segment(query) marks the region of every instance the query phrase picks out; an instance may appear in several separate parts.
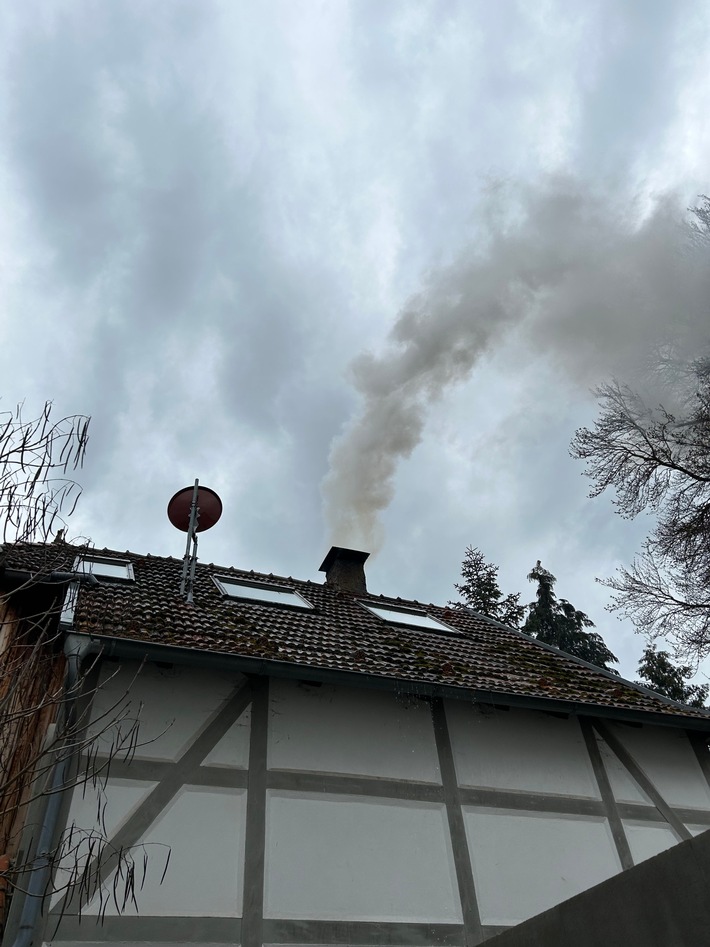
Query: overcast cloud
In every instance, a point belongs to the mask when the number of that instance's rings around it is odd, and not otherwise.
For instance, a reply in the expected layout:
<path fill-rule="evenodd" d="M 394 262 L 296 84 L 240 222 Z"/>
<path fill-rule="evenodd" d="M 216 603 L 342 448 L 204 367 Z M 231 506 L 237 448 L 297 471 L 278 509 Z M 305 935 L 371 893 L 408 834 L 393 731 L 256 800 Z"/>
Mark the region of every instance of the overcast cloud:
<path fill-rule="evenodd" d="M 370 590 L 440 602 L 449 599 L 466 544 L 478 545 L 500 568 L 503 588 L 530 592 L 524 577 L 537 558 L 558 575 L 560 593 L 590 614 L 630 675 L 643 644 L 604 610 L 606 592 L 592 581 L 634 555 L 648 526 L 615 519 L 609 499 L 593 501 L 566 447 L 576 427 L 595 416 L 589 387 L 612 373 L 637 373 L 642 347 L 682 317 L 694 339 L 706 333 L 707 272 L 678 252 L 684 209 L 708 188 L 710 15 L 704 3 L 657 0 L 578 2 L 261 2 L 26 2 L 6 8 L 0 30 L 5 98 L 0 105 L 0 322 L 3 407 L 25 398 L 28 411 L 52 397 L 59 412 L 93 415 L 84 494 L 71 530 L 103 545 L 180 556 L 183 543 L 164 518 L 167 499 L 196 476 L 222 494 L 226 511 L 220 524 L 200 541 L 202 559 L 313 579 L 331 540 L 380 548 L 368 569 Z"/>

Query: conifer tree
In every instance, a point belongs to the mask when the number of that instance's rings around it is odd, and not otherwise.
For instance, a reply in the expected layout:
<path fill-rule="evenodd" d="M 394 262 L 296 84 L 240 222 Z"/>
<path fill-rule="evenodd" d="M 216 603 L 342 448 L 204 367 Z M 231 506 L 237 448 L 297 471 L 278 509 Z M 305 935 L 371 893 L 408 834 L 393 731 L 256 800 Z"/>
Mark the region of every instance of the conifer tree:
<path fill-rule="evenodd" d="M 511 593 L 504 596 L 499 587 L 497 578 L 498 566 L 487 562 L 480 549 L 469 546 L 466 551 L 461 570 L 462 582 L 454 585 L 464 601 L 450 604 L 464 606 L 511 627 L 518 628 L 523 618 L 525 609 L 519 604 L 520 593 Z"/>
<path fill-rule="evenodd" d="M 522 629 L 525 633 L 538 640 L 598 666 L 606 670 L 616 672 L 607 665 L 617 663 L 617 659 L 607 647 L 600 634 L 586 630 L 595 627 L 591 619 L 565 599 L 558 600 L 554 588 L 556 577 L 542 566 L 539 560 L 528 575 L 528 580 L 538 584 L 536 600 L 529 605 L 527 617 Z"/>
<path fill-rule="evenodd" d="M 694 675 L 694 669 L 687 665 L 674 665 L 667 651 L 657 651 L 655 644 L 649 644 L 645 649 L 638 667 L 638 672 L 642 680 L 636 682 L 666 697 L 694 707 L 703 707 L 708 695 L 709 685 L 690 685 L 685 682 Z"/>

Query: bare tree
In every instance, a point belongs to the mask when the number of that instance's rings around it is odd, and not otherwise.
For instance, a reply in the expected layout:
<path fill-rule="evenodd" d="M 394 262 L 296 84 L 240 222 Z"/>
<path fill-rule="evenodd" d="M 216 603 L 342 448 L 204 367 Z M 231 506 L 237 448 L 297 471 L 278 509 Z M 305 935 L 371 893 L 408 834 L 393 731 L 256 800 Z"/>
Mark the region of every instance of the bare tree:
<path fill-rule="evenodd" d="M 68 585 L 93 578 L 72 572 L 74 558 L 83 548 L 67 545 L 62 537 L 82 489 L 68 474 L 82 465 L 87 445 L 89 418 L 80 415 L 53 420 L 51 402 L 47 402 L 38 416 L 26 421 L 21 408 L 0 415 L 0 516 L 3 544 L 0 548 L 0 932 L 7 916 L 7 902 L 14 893 L 23 898 L 21 931 L 27 940 L 39 914 L 58 891 L 75 895 L 79 907 L 97 894 L 103 910 L 110 897 L 120 910 L 136 897 L 137 877 L 147 862 L 135 857 L 136 851 L 113 851 L 104 820 L 106 781 L 113 758 L 129 759 L 137 747 L 139 710 L 124 698 L 89 725 L 91 667 L 82 666 L 79 650 L 68 648 L 59 620 Z M 73 825 L 61 833 L 56 824 L 62 795 L 81 784 L 96 795 L 96 822 L 89 828 Z M 102 865 L 117 865 L 111 890 L 107 891 Z M 31 567 L 16 568 L 29 557 Z M 57 529 L 55 543 L 46 542 Z"/>
<path fill-rule="evenodd" d="M 0 412 L 0 520 L 2 524 L 2 542 L 20 542 L 24 541 L 45 542 L 58 527 L 66 527 L 65 517 L 71 514 L 81 493 L 81 487 L 66 474 L 82 466 L 88 440 L 89 417 L 77 415 L 54 420 L 52 416 L 52 403 L 47 401 L 38 416 L 26 421 L 21 403 L 14 412 Z"/>
<path fill-rule="evenodd" d="M 578 429 L 571 445 L 571 455 L 587 462 L 586 472 L 594 483 L 590 496 L 597 496 L 609 487 L 615 491 L 615 505 L 622 516 L 632 518 L 645 511 L 655 514 L 656 524 L 633 563 L 603 583 L 615 591 L 613 608 L 632 620 L 638 630 L 651 638 L 662 636 L 670 640 L 678 653 L 698 660 L 710 652 L 710 355 L 676 367 L 673 389 L 668 391 L 674 403 L 673 411 L 663 406 L 649 407 L 639 394 L 616 382 L 598 388 L 600 414 L 593 428 Z"/>

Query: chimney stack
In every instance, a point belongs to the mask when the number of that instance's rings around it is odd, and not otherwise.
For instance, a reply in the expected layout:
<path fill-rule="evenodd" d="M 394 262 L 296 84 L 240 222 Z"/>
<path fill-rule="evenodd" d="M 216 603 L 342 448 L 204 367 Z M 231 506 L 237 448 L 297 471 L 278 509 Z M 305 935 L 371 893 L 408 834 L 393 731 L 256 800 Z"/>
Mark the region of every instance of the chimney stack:
<path fill-rule="evenodd" d="M 367 594 L 364 564 L 369 556 L 368 552 L 354 550 L 341 547 L 333 546 L 328 553 L 318 571 L 325 572 L 325 583 L 339 590 L 358 595 Z"/>

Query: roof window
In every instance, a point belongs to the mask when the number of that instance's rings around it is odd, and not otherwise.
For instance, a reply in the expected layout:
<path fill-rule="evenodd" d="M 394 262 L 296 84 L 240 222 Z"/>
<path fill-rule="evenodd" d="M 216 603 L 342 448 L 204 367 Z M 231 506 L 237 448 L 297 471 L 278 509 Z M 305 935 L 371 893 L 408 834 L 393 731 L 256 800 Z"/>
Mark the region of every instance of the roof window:
<path fill-rule="evenodd" d="M 74 565 L 74 571 L 81 573 L 91 573 L 98 578 L 121 581 L 135 581 L 132 563 L 130 561 L 99 556 L 86 556 L 78 557 Z"/>
<path fill-rule="evenodd" d="M 242 599 L 256 603 L 284 605 L 292 608 L 307 609 L 313 609 L 312 604 L 299 594 L 291 589 L 282 586 L 251 583 L 225 576 L 213 576 L 216 585 L 225 596 Z"/>
<path fill-rule="evenodd" d="M 392 606 L 376 605 L 360 601 L 360 604 L 381 619 L 389 623 L 394 623 L 437 631 L 456 634 L 457 630 L 434 618 L 423 611 L 404 609 Z"/>

